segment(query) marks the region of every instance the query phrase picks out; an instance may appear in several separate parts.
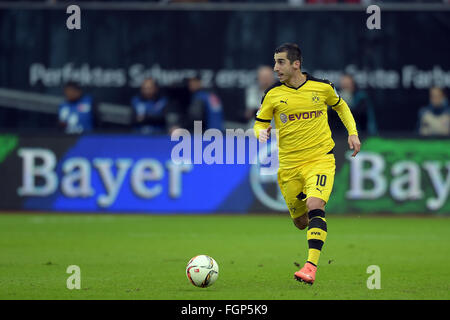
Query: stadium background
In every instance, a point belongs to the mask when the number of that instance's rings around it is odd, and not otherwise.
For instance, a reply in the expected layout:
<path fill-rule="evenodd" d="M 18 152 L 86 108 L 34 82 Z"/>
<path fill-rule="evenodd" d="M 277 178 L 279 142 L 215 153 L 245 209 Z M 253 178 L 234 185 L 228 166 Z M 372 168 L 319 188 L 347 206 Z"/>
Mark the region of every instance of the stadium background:
<path fill-rule="evenodd" d="M 418 263 L 420 254 L 429 260 L 437 258 L 422 254 L 429 233 L 435 232 L 435 251 L 448 252 L 448 237 L 443 237 L 450 213 L 450 142 L 448 137 L 423 137 L 417 134 L 418 109 L 428 104 L 428 89 L 433 86 L 450 88 L 450 4 L 438 1 L 373 1 L 381 7 L 381 30 L 367 30 L 366 21 L 369 15 L 365 11 L 368 4 L 300 4 L 286 2 L 248 1 L 243 3 L 213 1 L 199 3 L 143 1 L 130 3 L 120 1 L 74 2 L 81 6 L 81 30 L 69 30 L 66 27 L 66 2 L 0 2 L 0 210 L 14 215 L 5 215 L 5 248 L 28 229 L 26 220 L 13 220 L 19 213 L 40 213 L 34 220 L 47 234 L 40 236 L 36 228 L 28 236 L 49 237 L 54 243 L 58 234 L 72 231 L 65 224 L 72 215 L 74 226 L 79 226 L 83 236 L 103 232 L 95 227 L 98 221 L 90 216 L 78 221 L 79 213 L 128 214 L 136 224 L 122 227 L 138 229 L 146 223 L 130 214 L 143 214 L 156 228 L 172 228 L 160 237 L 170 243 L 184 230 L 181 224 L 197 223 L 188 228 L 198 227 L 199 220 L 184 220 L 192 214 L 211 215 L 202 226 L 214 241 L 216 232 L 228 239 L 223 214 L 245 218 L 267 214 L 267 218 L 284 217 L 283 224 L 274 223 L 276 233 L 287 221 L 288 214 L 276 184 L 276 176 L 261 177 L 258 165 L 193 165 L 175 172 L 171 168 L 170 157 L 174 143 L 168 135 L 137 135 L 130 125 L 129 101 L 136 94 L 145 75 L 154 77 L 166 93 L 179 93 L 183 100 L 183 83 L 191 73 L 199 73 L 208 88 L 213 89 L 224 102 L 225 127 L 238 128 L 244 125 L 245 89 L 256 82 L 256 68 L 264 64 L 272 65 L 273 51 L 281 42 L 299 42 L 304 56 L 304 70 L 337 83 L 344 72 L 354 75 L 358 85 L 367 92 L 375 107 L 378 135 L 361 134 L 363 148 L 356 160 L 350 160 L 344 127 L 339 124 L 333 133 L 336 144 L 337 169 L 334 190 L 326 212 L 330 217 L 343 216 L 341 223 L 348 217 L 389 217 L 368 223 L 366 231 L 374 237 L 379 234 L 385 250 L 396 242 L 398 250 L 411 253 L 411 262 L 405 258 L 401 264 Z M 62 101 L 62 86 L 68 80 L 76 81 L 99 101 L 103 126 L 90 134 L 66 135 L 57 129 L 57 105 Z M 436 273 L 429 286 L 437 296 L 408 290 L 385 296 L 382 298 L 448 298 L 448 272 Z M 129 166 L 115 193 L 106 185 L 105 177 L 99 172 L 98 160 L 109 165 L 111 176 L 116 177 L 121 164 L 128 163 Z M 133 184 L 133 173 L 140 162 L 151 162 L 155 175 L 139 189 Z M 397 238 L 397 230 L 373 231 L 369 225 L 382 227 L 397 224 L 399 229 L 411 231 L 406 238 L 418 245 L 414 250 Z M 25 286 L 14 292 L 29 292 L 18 298 L 73 298 L 57 291 L 42 295 Z M 161 292 L 151 295 L 131 291 L 142 298 L 200 298 L 185 291 L 186 296 Z M 350 290 L 343 295 L 318 295 L 332 300 L 334 297 L 376 299 L 377 297 Z M 174 254 L 196 255 L 195 248 L 180 252 L 180 247 L 164 257 L 181 265 L 186 262 Z M 2 261 L 14 264 L 17 254 L 14 246 L 3 252 Z M 261 231 L 271 233 L 265 215 L 256 223 Z M 213 298 L 246 298 L 245 294 L 234 296 L 231 284 L 225 296 L 213 295 Z M 77 180 L 82 175 L 88 182 L 88 194 L 83 194 Z M 434 218 L 426 224 L 408 219 L 412 215 Z M 176 215 L 180 220 L 151 220 L 161 216 Z M 81 163 L 85 171 L 71 171 L 70 164 Z M 89 261 L 89 244 L 84 247 L 87 256 L 79 255 L 80 261 Z M 221 255 L 213 246 L 203 248 L 214 256 Z M 283 296 L 248 295 L 249 298 L 283 298 Z M 441 269 L 448 265 L 447 259 L 434 261 Z M 80 297 L 105 298 L 104 292 Z M 2 282 L 15 277 L 9 268 Z M 3 297 L 14 298 L 13 291 L 2 291 Z M 69 213 L 50 220 L 51 213 Z M 136 254 L 144 252 L 142 243 L 135 248 Z M 204 244 L 188 236 L 188 240 L 199 246 Z M 222 262 L 221 266 L 231 267 L 235 262 Z M 92 230 L 85 229 L 84 222 L 90 221 Z M 277 241 L 265 245 L 276 250 Z M 129 298 L 127 295 L 107 296 L 108 298 Z M 46 174 L 38 170 L 48 164 Z M 224 249 L 231 257 L 237 252 Z M 218 231 L 214 220 L 224 227 Z M 362 246 L 370 242 L 362 236 Z M 258 251 L 269 262 L 266 252 Z M 329 265 L 332 259 L 324 253 Z M 155 257 L 163 254 L 156 249 Z M 403 220 L 388 220 L 400 216 Z"/>

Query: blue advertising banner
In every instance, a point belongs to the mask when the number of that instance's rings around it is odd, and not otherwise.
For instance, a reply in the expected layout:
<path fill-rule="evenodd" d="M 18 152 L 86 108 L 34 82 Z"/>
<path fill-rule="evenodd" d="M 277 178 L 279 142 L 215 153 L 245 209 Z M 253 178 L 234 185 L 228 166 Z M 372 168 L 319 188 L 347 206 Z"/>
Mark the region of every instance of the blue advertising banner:
<path fill-rule="evenodd" d="M 0 210 L 19 210 L 53 212 L 141 213 L 154 214 L 277 213 L 288 215 L 286 206 L 277 183 L 278 156 L 275 143 L 258 145 L 255 138 L 244 135 L 244 131 L 235 136 L 207 135 L 207 134 L 183 137 L 122 135 L 49 136 L 30 136 L 0 135 L 0 174 L 5 182 L 0 185 Z M 350 157 L 345 137 L 335 137 L 336 172 L 332 194 L 327 206 L 327 212 L 334 214 L 425 214 L 448 215 L 450 211 L 450 139 L 382 138 L 363 139 L 363 150 L 354 158 Z"/>
<path fill-rule="evenodd" d="M 248 179 L 251 166 L 248 160 L 255 155 L 255 150 L 246 156 L 242 164 L 238 164 L 239 157 L 238 152 L 229 160 L 224 149 L 232 144 L 220 143 L 221 152 L 211 149 L 212 142 L 200 141 L 198 146 L 195 136 L 189 142 L 192 156 L 191 163 L 175 163 L 171 158 L 174 147 L 181 142 L 171 141 L 169 137 L 121 136 L 93 135 L 81 137 L 58 159 L 51 147 L 46 149 L 44 141 L 41 148 L 20 147 L 16 153 L 22 162 L 21 183 L 17 193 L 24 199 L 23 208 L 34 210 L 73 211 L 84 211 L 180 213 L 211 213 L 219 211 L 246 213 L 254 200 Z M 223 162 L 213 159 L 217 163 L 207 164 L 209 149 L 214 157 L 222 155 Z M 238 150 L 240 137 L 232 147 L 234 151 Z M 195 148 L 200 146 L 200 153 Z"/>

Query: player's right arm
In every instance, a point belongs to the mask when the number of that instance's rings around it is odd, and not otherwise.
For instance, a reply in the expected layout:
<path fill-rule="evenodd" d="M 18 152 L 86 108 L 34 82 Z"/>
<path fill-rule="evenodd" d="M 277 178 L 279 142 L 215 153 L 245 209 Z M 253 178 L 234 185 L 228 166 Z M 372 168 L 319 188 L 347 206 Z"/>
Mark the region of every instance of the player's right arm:
<path fill-rule="evenodd" d="M 70 110 L 70 109 L 65 103 L 61 103 L 58 107 L 58 124 L 59 128 L 65 129 L 67 125 L 67 121 L 69 116 Z"/>
<path fill-rule="evenodd" d="M 267 92 L 262 99 L 261 106 L 256 114 L 254 127 L 254 131 L 255 135 L 261 143 L 267 141 L 270 135 L 270 131 L 272 128 L 270 124 L 273 117 L 273 105 L 270 98 Z"/>

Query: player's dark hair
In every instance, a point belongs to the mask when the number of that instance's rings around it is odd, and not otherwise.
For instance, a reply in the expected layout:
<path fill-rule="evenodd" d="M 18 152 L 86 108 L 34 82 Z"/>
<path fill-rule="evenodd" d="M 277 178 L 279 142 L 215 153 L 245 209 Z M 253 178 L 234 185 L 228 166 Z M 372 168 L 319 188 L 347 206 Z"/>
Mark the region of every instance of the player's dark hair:
<path fill-rule="evenodd" d="M 285 43 L 275 49 L 275 53 L 287 52 L 287 57 L 290 61 L 292 63 L 296 61 L 296 60 L 300 61 L 301 66 L 303 63 L 301 50 L 297 44 L 293 43 Z"/>
<path fill-rule="evenodd" d="M 145 77 L 147 78 L 144 78 L 141 84 L 141 86 L 144 82 L 148 81 L 152 81 L 156 88 L 159 88 L 159 84 L 157 80 L 155 78 L 149 77 Z"/>
<path fill-rule="evenodd" d="M 64 89 L 67 88 L 73 88 L 80 91 L 82 90 L 80 85 L 76 82 L 72 81 L 69 81 L 64 84 Z"/>
<path fill-rule="evenodd" d="M 187 78 L 188 82 L 190 80 L 202 81 L 202 80 L 199 74 L 197 73 L 195 73 L 195 74 Z"/>
<path fill-rule="evenodd" d="M 346 77 L 350 79 L 351 80 L 354 87 L 355 91 L 359 89 L 357 82 L 356 83 L 355 79 L 353 75 L 349 73 L 343 73 L 340 78 Z"/>
<path fill-rule="evenodd" d="M 445 89 L 445 88 L 437 86 L 432 86 L 428 89 L 431 90 L 436 89 L 440 91 L 446 99 L 447 96 L 447 93 Z"/>

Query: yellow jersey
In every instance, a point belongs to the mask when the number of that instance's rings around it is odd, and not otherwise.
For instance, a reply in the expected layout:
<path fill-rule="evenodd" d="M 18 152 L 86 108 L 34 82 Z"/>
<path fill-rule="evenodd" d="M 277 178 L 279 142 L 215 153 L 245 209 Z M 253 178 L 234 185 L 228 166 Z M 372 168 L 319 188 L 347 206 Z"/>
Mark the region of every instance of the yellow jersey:
<path fill-rule="evenodd" d="M 260 130 L 268 128 L 273 117 L 277 133 L 280 168 L 293 168 L 304 162 L 312 161 L 330 152 L 335 145 L 328 122 L 327 110 L 330 105 L 338 114 L 345 126 L 349 135 L 357 135 L 356 123 L 346 102 L 340 97 L 332 83 L 328 80 L 316 79 L 307 73 L 303 73 L 306 77 L 306 81 L 296 89 L 280 82 L 267 89 L 262 99 L 260 108 L 256 115 L 254 130 L 258 139 Z"/>

